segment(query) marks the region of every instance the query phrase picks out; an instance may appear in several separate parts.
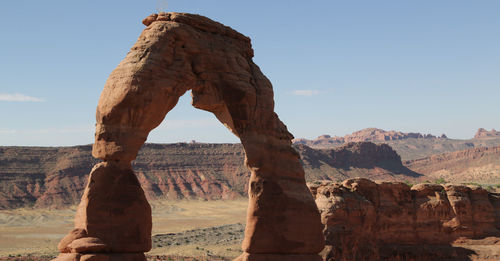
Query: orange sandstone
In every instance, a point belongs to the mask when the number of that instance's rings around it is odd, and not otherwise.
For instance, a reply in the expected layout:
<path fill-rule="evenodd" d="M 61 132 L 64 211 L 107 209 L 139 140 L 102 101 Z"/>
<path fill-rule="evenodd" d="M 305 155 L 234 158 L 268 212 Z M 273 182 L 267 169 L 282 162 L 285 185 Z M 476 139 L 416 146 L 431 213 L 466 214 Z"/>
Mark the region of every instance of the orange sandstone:
<path fill-rule="evenodd" d="M 249 203 L 243 248 L 244 253 L 236 260 L 319 260 L 317 253 L 323 249 L 324 243 L 319 212 L 305 183 L 304 172 L 299 160 L 299 155 L 291 146 L 292 136 L 274 111 L 273 90 L 270 82 L 252 61 L 253 53 L 249 38 L 226 26 L 202 16 L 182 13 L 162 13 L 147 17 L 143 22 L 147 27 L 126 57 L 110 75 L 99 100 L 96 116 L 97 121 L 93 156 L 105 160 L 93 169 L 75 220 L 75 231 L 62 241 L 59 248 L 64 252 L 71 252 L 76 254 L 61 254 L 57 260 L 105 260 L 107 254 L 112 258 L 122 255 L 124 260 L 140 260 L 142 253 L 150 250 L 151 217 L 150 208 L 130 166 L 151 130 L 158 126 L 184 93 L 191 89 L 194 107 L 212 112 L 230 131 L 240 138 L 246 153 L 245 163 L 251 172 L 249 184 Z"/>

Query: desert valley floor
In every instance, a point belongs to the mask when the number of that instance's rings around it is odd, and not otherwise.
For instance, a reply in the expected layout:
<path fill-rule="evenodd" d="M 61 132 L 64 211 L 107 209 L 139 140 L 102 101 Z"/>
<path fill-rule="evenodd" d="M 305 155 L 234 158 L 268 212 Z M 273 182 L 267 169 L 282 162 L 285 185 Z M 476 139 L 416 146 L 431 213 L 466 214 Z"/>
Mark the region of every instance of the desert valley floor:
<path fill-rule="evenodd" d="M 215 256 L 236 257 L 241 253 L 241 246 L 247 203 L 247 199 L 243 198 L 235 200 L 216 200 L 212 201 L 198 200 L 164 201 L 155 201 L 151 203 L 153 211 L 153 242 L 154 248 L 147 254 L 154 255 L 201 256 L 211 255 Z M 55 257 L 58 253 L 57 244 L 66 233 L 73 228 L 73 220 L 75 212 L 75 207 L 60 210 L 38 209 L 28 209 L 0 210 L 0 257 L 34 256 L 40 256 Z M 181 233 L 169 239 L 169 245 L 161 243 L 165 234 Z M 183 234 L 192 235 L 191 240 L 184 238 Z M 203 230 L 209 227 L 209 231 Z M 228 240 L 221 243 L 220 240 Z"/>

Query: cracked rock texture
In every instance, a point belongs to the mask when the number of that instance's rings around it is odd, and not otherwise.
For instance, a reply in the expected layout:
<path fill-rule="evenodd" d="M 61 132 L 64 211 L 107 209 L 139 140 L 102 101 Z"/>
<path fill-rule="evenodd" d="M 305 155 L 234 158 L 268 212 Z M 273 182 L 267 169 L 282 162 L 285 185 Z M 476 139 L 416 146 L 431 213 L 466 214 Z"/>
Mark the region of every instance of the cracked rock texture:
<path fill-rule="evenodd" d="M 500 256 L 500 195 L 488 192 L 480 187 L 475 186 L 420 184 L 410 187 L 403 183 L 380 182 L 376 183 L 366 179 L 347 179 L 342 183 L 327 182 L 310 186 L 321 214 L 326 240 L 326 246 L 322 253 L 324 260 L 498 260 Z M 471 245 L 487 246 L 488 251 L 474 249 Z"/>

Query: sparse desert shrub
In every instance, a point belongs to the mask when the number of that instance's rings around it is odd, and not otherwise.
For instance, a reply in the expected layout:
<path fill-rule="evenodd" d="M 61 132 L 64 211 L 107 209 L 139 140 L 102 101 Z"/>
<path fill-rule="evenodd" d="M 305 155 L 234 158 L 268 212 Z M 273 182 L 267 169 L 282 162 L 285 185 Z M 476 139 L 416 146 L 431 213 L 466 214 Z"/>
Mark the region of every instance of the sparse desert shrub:
<path fill-rule="evenodd" d="M 444 184 L 448 182 L 443 178 L 442 177 L 440 178 L 435 180 L 434 183 L 439 184 Z"/>
<path fill-rule="evenodd" d="M 482 187 L 482 185 L 478 183 L 474 182 L 471 182 L 467 183 L 463 183 L 466 185 L 472 185 Z"/>

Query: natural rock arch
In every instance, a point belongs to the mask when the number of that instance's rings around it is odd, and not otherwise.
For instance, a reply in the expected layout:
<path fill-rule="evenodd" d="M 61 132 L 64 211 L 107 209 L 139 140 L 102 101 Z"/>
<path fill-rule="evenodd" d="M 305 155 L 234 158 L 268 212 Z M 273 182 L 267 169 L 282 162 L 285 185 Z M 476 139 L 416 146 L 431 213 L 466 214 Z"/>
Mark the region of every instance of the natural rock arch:
<path fill-rule="evenodd" d="M 139 260 L 145 260 L 143 253 L 151 249 L 151 209 L 130 165 L 151 130 L 158 126 L 186 91 L 192 90 L 193 105 L 197 108 L 212 112 L 233 133 L 240 138 L 246 153 L 246 164 L 252 173 L 249 183 L 249 203 L 245 236 L 242 247 L 244 252 L 237 260 L 321 260 L 317 254 L 325 246 L 319 212 L 305 183 L 304 174 L 298 154 L 291 146 L 292 136 L 274 111 L 273 90 L 270 82 L 252 61 L 253 53 L 249 38 L 226 26 L 202 16 L 182 13 L 163 13 L 147 17 L 143 22 L 147 27 L 126 57 L 111 74 L 100 97 L 96 115 L 97 121 L 93 156 L 104 161 L 93 168 L 75 218 L 75 229 L 59 243 L 60 254 L 59 260 Z"/>

